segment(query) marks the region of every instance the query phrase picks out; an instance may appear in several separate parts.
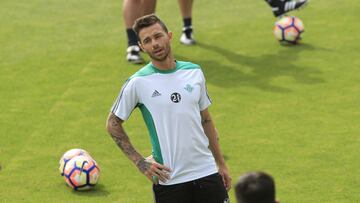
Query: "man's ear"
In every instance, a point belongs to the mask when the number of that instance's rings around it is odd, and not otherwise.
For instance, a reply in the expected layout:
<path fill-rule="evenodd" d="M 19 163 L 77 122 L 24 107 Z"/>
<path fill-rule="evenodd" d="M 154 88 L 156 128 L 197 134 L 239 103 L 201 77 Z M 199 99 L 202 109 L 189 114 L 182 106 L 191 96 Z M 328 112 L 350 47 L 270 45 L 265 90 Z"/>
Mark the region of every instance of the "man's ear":
<path fill-rule="evenodd" d="M 140 41 L 138 41 L 138 44 L 140 48 L 143 52 L 146 52 L 142 45 Z"/>
<path fill-rule="evenodd" d="M 168 33 L 167 33 L 170 40 L 172 40 L 173 34 L 170 30 Z"/>

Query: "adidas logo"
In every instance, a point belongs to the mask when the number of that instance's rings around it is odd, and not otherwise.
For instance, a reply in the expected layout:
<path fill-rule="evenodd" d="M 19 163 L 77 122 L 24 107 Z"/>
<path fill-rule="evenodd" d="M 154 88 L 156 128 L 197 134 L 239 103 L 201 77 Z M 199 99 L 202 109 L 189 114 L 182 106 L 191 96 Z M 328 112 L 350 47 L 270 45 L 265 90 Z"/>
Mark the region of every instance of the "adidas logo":
<path fill-rule="evenodd" d="M 160 94 L 157 90 L 155 90 L 152 95 L 152 97 L 154 97 L 161 96 L 161 92 Z"/>

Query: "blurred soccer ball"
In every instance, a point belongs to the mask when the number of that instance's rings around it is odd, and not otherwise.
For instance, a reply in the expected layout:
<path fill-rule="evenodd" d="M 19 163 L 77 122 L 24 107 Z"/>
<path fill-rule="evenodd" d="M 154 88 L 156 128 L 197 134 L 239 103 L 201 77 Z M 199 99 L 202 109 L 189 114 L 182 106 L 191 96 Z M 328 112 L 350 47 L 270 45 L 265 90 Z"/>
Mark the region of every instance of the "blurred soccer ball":
<path fill-rule="evenodd" d="M 88 190 L 95 186 L 97 183 L 100 175 L 100 171 L 99 167 L 95 161 L 91 157 L 82 155 L 79 155 L 69 160 L 64 169 L 64 177 L 67 184 L 75 190 Z"/>
<path fill-rule="evenodd" d="M 298 43 L 301 39 L 301 35 L 304 31 L 304 27 L 303 23 L 299 18 L 292 16 L 285 16 L 280 19 L 275 23 L 274 30 L 274 34 L 277 40 L 278 40 L 283 43 L 289 43 L 294 44 Z"/>
<path fill-rule="evenodd" d="M 69 161 L 73 158 L 77 156 L 82 155 L 91 157 L 89 153 L 85 150 L 81 149 L 71 149 L 64 153 L 59 162 L 59 170 L 61 175 L 63 176 L 64 174 L 64 169 L 68 162 Z"/>

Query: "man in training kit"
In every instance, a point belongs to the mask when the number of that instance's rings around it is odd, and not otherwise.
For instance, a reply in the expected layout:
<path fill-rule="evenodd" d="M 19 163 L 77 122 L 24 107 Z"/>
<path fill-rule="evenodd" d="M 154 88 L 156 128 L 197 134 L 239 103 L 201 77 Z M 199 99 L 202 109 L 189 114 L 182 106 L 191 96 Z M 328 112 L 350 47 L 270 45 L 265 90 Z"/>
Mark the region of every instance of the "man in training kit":
<path fill-rule="evenodd" d="M 271 176 L 263 172 L 250 172 L 241 176 L 235 186 L 235 195 L 238 203 L 281 203 L 275 199 L 275 182 Z"/>
<path fill-rule="evenodd" d="M 149 15 L 137 19 L 133 27 L 138 37 L 140 47 L 151 57 L 151 62 L 137 72 L 127 80 L 112 108 L 107 121 L 107 129 L 114 140 L 124 153 L 153 184 L 153 190 L 156 203 L 223 203 L 229 202 L 227 191 L 231 186 L 231 179 L 218 142 L 218 135 L 208 109 L 211 102 L 208 96 L 203 73 L 199 66 L 190 62 L 176 61 L 172 53 L 170 44 L 172 39 L 172 33 L 168 31 L 164 23 L 156 15 Z M 128 119 L 132 111 L 136 106 L 140 108 L 149 132 L 152 146 L 152 155 L 155 161 L 147 161 L 133 146 L 123 127 L 123 122 Z"/>

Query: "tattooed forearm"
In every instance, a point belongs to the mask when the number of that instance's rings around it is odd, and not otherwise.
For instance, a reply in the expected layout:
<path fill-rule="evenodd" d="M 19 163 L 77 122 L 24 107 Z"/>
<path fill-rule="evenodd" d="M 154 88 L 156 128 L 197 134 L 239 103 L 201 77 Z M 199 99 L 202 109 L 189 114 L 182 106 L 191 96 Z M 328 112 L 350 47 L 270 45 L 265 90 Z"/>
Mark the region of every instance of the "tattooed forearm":
<path fill-rule="evenodd" d="M 136 163 L 141 159 L 143 159 L 143 158 L 136 150 L 132 145 L 129 138 L 122 127 L 121 122 L 122 122 L 118 117 L 113 114 L 110 114 L 107 124 L 107 129 L 112 138 L 115 142 L 129 159 Z"/>
<path fill-rule="evenodd" d="M 116 144 L 118 145 L 127 156 L 131 156 L 137 153 L 130 142 L 130 141 L 127 135 L 126 134 L 122 134 L 112 133 L 111 135 Z"/>
<path fill-rule="evenodd" d="M 149 170 L 149 169 L 151 165 L 151 163 L 147 162 L 144 158 L 142 159 L 141 160 L 136 163 L 138 164 L 136 164 L 140 171 L 142 171 L 144 173 Z"/>

